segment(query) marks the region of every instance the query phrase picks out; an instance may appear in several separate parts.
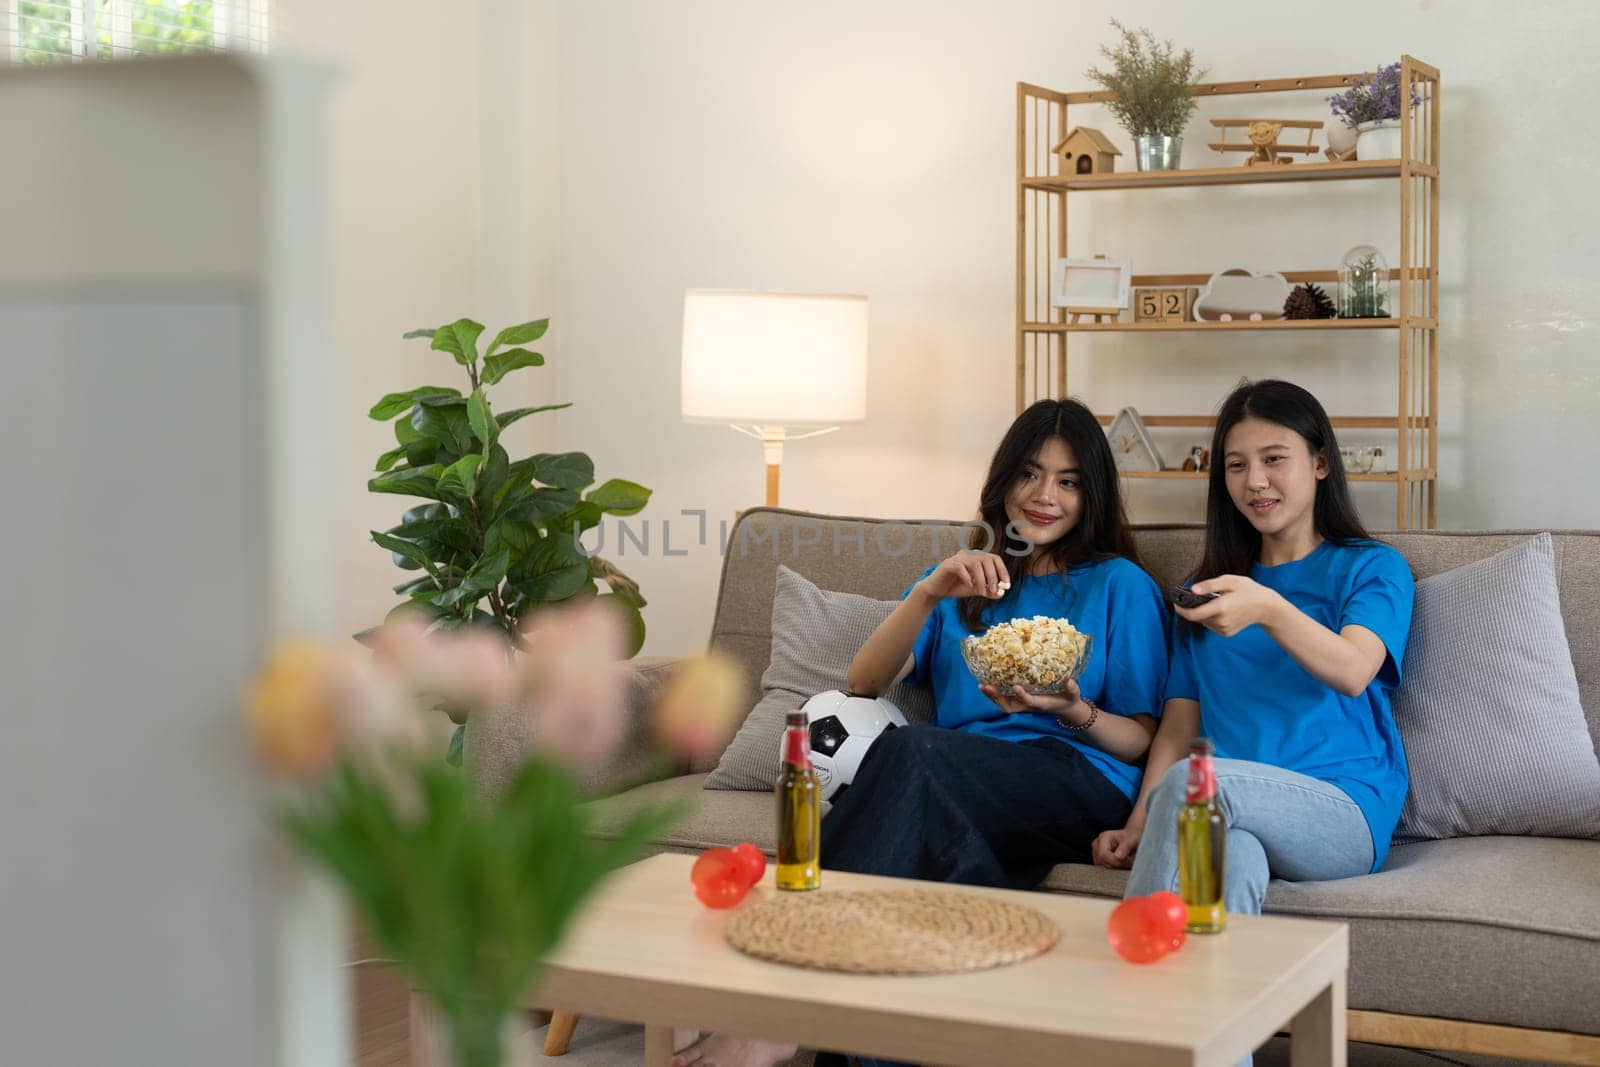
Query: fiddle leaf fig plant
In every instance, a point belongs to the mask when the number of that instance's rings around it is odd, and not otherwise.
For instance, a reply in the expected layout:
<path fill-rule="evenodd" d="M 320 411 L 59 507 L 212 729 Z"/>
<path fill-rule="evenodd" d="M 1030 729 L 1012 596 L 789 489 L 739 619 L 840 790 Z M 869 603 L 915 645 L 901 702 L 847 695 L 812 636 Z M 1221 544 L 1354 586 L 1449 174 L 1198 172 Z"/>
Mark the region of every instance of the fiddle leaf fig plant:
<path fill-rule="evenodd" d="M 592 459 L 582 452 L 542 453 L 513 460 L 499 440 L 504 429 L 529 416 L 572 406 L 562 403 L 495 411 L 488 390 L 519 369 L 544 365 L 544 355 L 523 347 L 545 336 L 548 318 L 502 328 L 479 354 L 484 325 L 465 318 L 438 327 L 407 332 L 405 339 L 426 338 L 465 372 L 466 389 L 428 385 L 384 396 L 368 412 L 373 420 L 392 421 L 396 446 L 379 456 L 369 490 L 419 498 L 424 502 L 405 510 L 396 526 L 370 534 L 402 570 L 418 573 L 394 588 L 405 600 L 390 613 L 419 609 L 445 630 L 470 625 L 495 626 L 516 642 L 520 620 L 543 607 L 576 597 L 599 596 L 621 608 L 631 624 L 631 656 L 643 643 L 640 587 L 608 561 L 585 553 L 579 539 L 606 515 L 629 516 L 645 508 L 652 491 L 629 480 L 614 478 L 597 485 Z"/>

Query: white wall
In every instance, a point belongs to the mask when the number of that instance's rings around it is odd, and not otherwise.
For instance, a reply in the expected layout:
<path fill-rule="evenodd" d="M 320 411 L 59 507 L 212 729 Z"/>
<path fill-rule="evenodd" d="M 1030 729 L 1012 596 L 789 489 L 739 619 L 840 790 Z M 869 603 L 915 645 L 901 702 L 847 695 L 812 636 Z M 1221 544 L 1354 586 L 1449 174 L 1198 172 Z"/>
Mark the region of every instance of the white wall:
<path fill-rule="evenodd" d="M 334 338 L 339 360 L 337 452 L 332 457 L 341 508 L 338 527 L 342 624 L 351 631 L 374 624 L 397 601 L 389 588 L 406 577 L 369 541 L 368 530 L 391 527 L 405 508 L 421 501 L 367 492 L 373 461 L 394 444 L 389 426 L 368 420 L 364 413 L 382 394 L 426 384 L 464 385 L 465 377 L 448 355 L 428 350 L 426 340 L 401 341 L 402 332 L 471 316 L 491 329 L 550 313 L 545 288 L 553 242 L 553 151 L 548 128 L 552 111 L 550 5 L 546 0 L 477 0 L 441 5 L 430 0 L 275 0 L 282 27 L 274 50 L 326 59 L 340 74 L 333 91 L 334 194 L 332 208 Z M 530 369 L 497 388 L 497 405 L 508 407 L 547 402 L 553 394 L 553 376 Z M 507 434 L 508 449 L 548 448 L 553 430 L 530 418 Z"/>
<path fill-rule="evenodd" d="M 602 477 L 626 476 L 652 487 L 649 557 L 629 545 L 619 561 L 650 598 L 648 653 L 677 654 L 704 646 L 720 568 L 714 545 L 670 558 L 661 553 L 662 521 L 673 520 L 674 550 L 694 531 L 680 509 L 707 508 L 714 522 L 762 499 L 757 445 L 725 429 L 681 423 L 677 403 L 681 292 L 694 285 L 866 292 L 873 300 L 868 422 L 787 449 L 783 503 L 821 511 L 916 517 L 967 516 L 989 454 L 1013 413 L 1015 82 L 1079 90 L 1112 15 L 1193 48 L 1216 80 L 1367 70 L 1407 51 L 1442 69 L 1441 527 L 1600 526 L 1594 458 L 1600 451 L 1600 272 L 1584 238 L 1596 232 L 1596 118 L 1590 60 L 1600 18 L 1586 2 L 1505 5 L 1484 0 L 1353 0 L 1333 10 L 1263 0 L 1204 6 L 1173 2 L 860 2 L 825 0 L 787 9 L 726 0 L 665 4 L 644 0 L 559 0 L 553 24 L 560 50 L 557 84 L 530 84 L 531 108 L 554 106 L 560 169 L 555 189 L 529 185 L 533 213 L 559 220 L 551 353 L 561 396 L 577 406 L 557 419 L 559 447 L 589 450 Z M 1072 252 L 1131 256 L 1138 271 L 1207 271 L 1233 265 L 1331 270 L 1346 247 L 1369 240 L 1398 260 L 1394 183 L 1349 183 L 1101 195 L 1073 200 Z M 1099 410 L 1208 411 L 1240 374 L 1289 376 L 1315 390 L 1336 413 L 1393 413 L 1394 337 L 1337 333 L 1315 339 L 1187 334 L 1075 340 L 1071 388 Z M 1309 94 L 1208 106 L 1191 128 L 1186 165 L 1208 165 L 1206 116 L 1259 110 L 1322 115 Z M 1136 519 L 1197 518 L 1197 487 L 1175 483 L 1135 487 Z M 1393 491 L 1363 485 L 1358 501 L 1375 528 L 1393 523 Z M 1128 142 L 1107 114 L 1080 118 Z"/>

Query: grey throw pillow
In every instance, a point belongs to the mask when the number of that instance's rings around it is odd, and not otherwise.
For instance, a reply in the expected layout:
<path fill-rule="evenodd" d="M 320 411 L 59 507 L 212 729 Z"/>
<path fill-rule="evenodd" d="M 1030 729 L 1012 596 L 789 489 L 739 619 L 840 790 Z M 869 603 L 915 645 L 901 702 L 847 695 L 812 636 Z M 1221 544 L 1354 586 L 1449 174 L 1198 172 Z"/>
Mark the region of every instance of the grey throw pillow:
<path fill-rule="evenodd" d="M 738 790 L 771 790 L 777 771 L 785 715 L 819 692 L 845 689 L 848 666 L 861 645 L 898 604 L 856 594 L 824 590 L 783 565 L 778 566 L 771 629 L 773 654 L 761 681 L 762 697 L 747 717 L 705 783 L 707 789 Z M 902 711 L 910 723 L 925 722 L 933 716 L 931 693 L 924 687 L 896 685 L 882 695 Z"/>
<path fill-rule="evenodd" d="M 1561 617 L 1550 534 L 1541 534 L 1525 544 L 1418 582 L 1403 681 L 1393 705 L 1410 767 L 1410 789 L 1395 836 L 1430 839 L 1480 835 L 1522 835 L 1600 839 L 1600 766 L 1586 722 Z"/>

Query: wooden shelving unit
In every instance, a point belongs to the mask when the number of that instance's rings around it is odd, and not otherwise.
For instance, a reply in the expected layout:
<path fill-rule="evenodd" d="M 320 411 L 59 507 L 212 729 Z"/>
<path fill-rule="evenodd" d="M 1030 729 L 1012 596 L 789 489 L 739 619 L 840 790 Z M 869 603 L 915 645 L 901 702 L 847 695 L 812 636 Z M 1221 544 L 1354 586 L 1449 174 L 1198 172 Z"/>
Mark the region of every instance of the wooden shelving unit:
<path fill-rule="evenodd" d="M 1350 475 L 1353 481 L 1391 483 L 1396 487 L 1396 528 L 1433 528 L 1437 523 L 1439 71 L 1407 55 L 1401 58 L 1402 100 L 1413 94 L 1422 102 L 1402 118 L 1402 154 L 1400 159 L 1245 167 L 1241 165 L 1169 171 L 1080 175 L 1059 173 L 1059 160 L 1049 149 L 1070 131 L 1069 107 L 1107 101 L 1105 92 L 1063 93 L 1023 83 L 1017 85 L 1017 411 L 1040 397 L 1068 395 L 1068 338 L 1075 333 L 1165 333 L 1222 331 L 1393 330 L 1397 336 L 1395 415 L 1334 416 L 1334 427 L 1388 430 L 1395 434 L 1394 471 Z M 1389 274 L 1397 292 L 1396 317 L 1376 319 L 1282 320 L 1259 322 L 1068 322 L 1065 311 L 1049 307 L 1050 262 L 1067 254 L 1069 194 L 1084 192 L 1335 181 L 1392 180 L 1398 188 L 1401 262 Z M 1192 90 L 1197 97 L 1338 90 L 1360 75 L 1342 75 L 1205 84 Z M 1145 274 L 1132 277 L 1134 287 L 1204 285 L 1208 274 Z M 1210 415 L 1143 415 L 1148 426 L 1211 427 Z M 1281 271 L 1291 283 L 1337 284 L 1337 272 L 1326 270 Z M 1204 473 L 1165 470 L 1157 472 L 1126 472 L 1125 477 L 1202 480 Z"/>

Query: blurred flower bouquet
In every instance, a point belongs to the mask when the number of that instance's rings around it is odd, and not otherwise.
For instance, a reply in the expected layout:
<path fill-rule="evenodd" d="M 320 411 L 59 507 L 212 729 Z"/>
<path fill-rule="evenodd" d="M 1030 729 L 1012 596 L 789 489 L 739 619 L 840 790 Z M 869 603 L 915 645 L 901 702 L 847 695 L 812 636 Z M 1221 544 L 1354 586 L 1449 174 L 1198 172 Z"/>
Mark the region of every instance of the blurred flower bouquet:
<path fill-rule="evenodd" d="M 502 632 L 490 628 L 428 629 L 423 620 L 402 616 L 367 636 L 373 651 L 300 640 L 278 645 L 249 689 L 246 712 L 255 745 L 267 766 L 286 779 L 281 823 L 299 850 L 341 883 L 383 951 L 404 965 L 444 1019 L 456 1067 L 498 1067 L 505 1022 L 586 898 L 612 870 L 634 859 L 682 813 L 678 806 L 637 806 L 608 840 L 594 838 L 579 777 L 608 761 L 627 732 L 623 656 L 628 650 L 628 620 L 598 597 L 532 614 L 515 652 Z M 695 756 L 725 739 L 740 687 L 736 671 L 725 661 L 710 659 L 684 664 L 648 713 L 663 764 Z M 450 723 L 431 709 L 440 705 L 529 716 L 529 753 L 497 791 L 489 793 L 442 759 Z"/>

